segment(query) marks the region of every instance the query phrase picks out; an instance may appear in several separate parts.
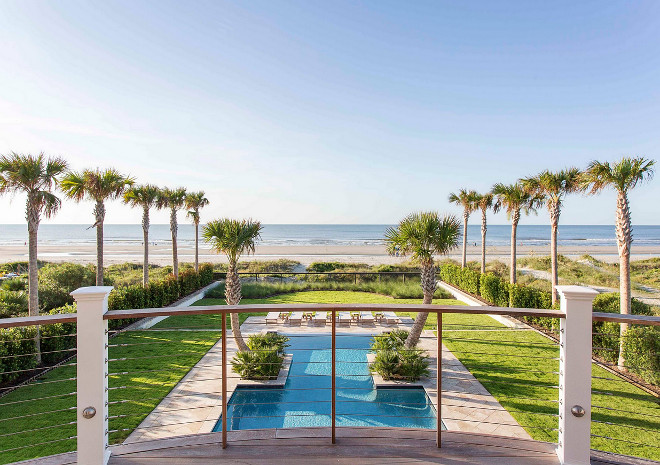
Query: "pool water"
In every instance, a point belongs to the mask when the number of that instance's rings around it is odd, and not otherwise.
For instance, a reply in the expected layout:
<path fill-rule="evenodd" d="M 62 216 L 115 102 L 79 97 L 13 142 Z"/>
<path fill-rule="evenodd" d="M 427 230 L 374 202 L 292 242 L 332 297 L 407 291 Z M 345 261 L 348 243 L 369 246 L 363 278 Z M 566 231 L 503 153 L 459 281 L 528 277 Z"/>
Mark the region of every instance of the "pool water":
<path fill-rule="evenodd" d="M 305 335 L 291 336 L 287 350 L 292 356 L 292 363 L 284 388 L 262 388 L 240 387 L 235 390 L 228 403 L 227 414 L 227 430 L 330 426 L 331 400 L 331 337 L 326 335 Z M 436 429 L 436 412 L 423 388 L 375 388 L 368 368 L 367 359 L 371 338 L 364 336 L 336 335 L 336 426 L 373 426 L 423 428 Z M 220 419 L 215 426 L 214 431 L 222 430 Z"/>

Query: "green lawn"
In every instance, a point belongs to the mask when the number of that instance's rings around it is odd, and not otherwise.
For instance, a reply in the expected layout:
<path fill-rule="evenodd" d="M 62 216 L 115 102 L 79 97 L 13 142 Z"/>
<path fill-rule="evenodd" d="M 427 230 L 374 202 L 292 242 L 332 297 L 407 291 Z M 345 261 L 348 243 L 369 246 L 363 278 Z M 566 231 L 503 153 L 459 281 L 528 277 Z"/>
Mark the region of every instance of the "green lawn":
<path fill-rule="evenodd" d="M 219 332 L 211 331 L 178 332 L 174 331 L 134 331 L 125 333 L 110 340 L 110 345 L 123 344 L 137 344 L 133 345 L 109 348 L 110 359 L 130 357 L 134 359 L 108 362 L 110 373 L 127 372 L 131 373 L 110 376 L 109 402 L 123 401 L 110 405 L 110 430 L 120 430 L 110 434 L 111 443 L 121 442 L 134 429 L 219 338 Z M 62 440 L 76 435 L 75 388 L 76 365 L 69 365 L 52 370 L 37 383 L 26 386 L 0 398 L 0 463 L 4 464 L 35 457 L 75 450 L 76 439 Z M 14 450 L 24 446 L 34 446 Z M 42 399 L 25 402 L 31 399 Z"/>
<path fill-rule="evenodd" d="M 558 356 L 557 348 L 547 339 L 532 331 L 511 331 L 488 316 L 447 314 L 443 318 L 443 341 L 485 386 L 536 439 L 555 441 L 557 422 L 557 390 L 553 387 L 557 382 L 558 361 L 550 359 Z M 110 362 L 110 372 L 130 371 L 128 375 L 112 375 L 110 387 L 127 387 L 110 391 L 110 401 L 127 400 L 110 406 L 111 419 L 110 429 L 119 431 L 112 433 L 112 441 L 117 442 L 126 437 L 219 338 L 219 331 L 167 331 L 166 328 L 219 329 L 221 319 L 216 315 L 170 317 L 156 326 L 164 331 L 139 331 L 126 333 L 111 340 L 111 344 L 140 344 L 110 348 L 110 358 L 128 357 L 133 359 Z M 22 388 L 0 399 L 0 464 L 75 449 L 75 440 L 61 441 L 15 451 L 6 451 L 15 447 L 57 440 L 75 435 L 75 395 L 75 381 L 67 380 L 75 375 L 75 366 L 55 369 L 43 378 L 41 384 Z M 625 382 L 594 379 L 593 390 L 610 394 L 594 394 L 593 405 L 635 412 L 631 414 L 614 410 L 594 409 L 593 419 L 616 424 L 594 424 L 592 430 L 594 434 L 650 445 L 646 448 L 629 443 L 593 438 L 592 448 L 660 460 L 660 449 L 652 446 L 659 443 L 660 407 L 656 398 Z M 242 304 L 265 303 L 421 303 L 421 299 L 394 299 L 382 295 L 343 291 L 314 291 L 287 294 L 265 299 L 243 300 Z M 594 377 L 614 378 L 604 370 L 594 368 Z M 221 300 L 203 299 L 195 305 L 224 304 Z M 426 328 L 435 329 L 435 315 L 429 315 Z M 17 421 L 10 418 L 33 414 L 38 414 Z M 440 300 L 435 303 L 456 304 L 456 301 Z M 23 399 L 46 398 L 41 400 L 23 403 Z M 65 427 L 49 428 L 62 423 Z"/>

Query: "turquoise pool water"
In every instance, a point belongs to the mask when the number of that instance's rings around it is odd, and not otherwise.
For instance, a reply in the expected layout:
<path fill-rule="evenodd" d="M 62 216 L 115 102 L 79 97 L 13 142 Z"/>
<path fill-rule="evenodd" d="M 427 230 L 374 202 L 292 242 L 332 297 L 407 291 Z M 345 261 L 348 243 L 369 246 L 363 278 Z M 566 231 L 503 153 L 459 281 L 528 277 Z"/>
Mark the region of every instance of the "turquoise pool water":
<path fill-rule="evenodd" d="M 287 350 L 293 356 L 290 371 L 284 388 L 237 388 L 228 402 L 227 423 L 229 430 L 326 426 L 330 426 L 331 367 L 330 336 L 322 335 L 291 336 Z M 436 412 L 424 390 L 420 388 L 409 388 L 375 389 L 367 364 L 367 358 L 371 337 L 337 335 L 336 368 L 336 426 L 376 426 L 421 428 L 434 429 L 436 425 Z M 222 429 L 219 420 L 213 431 Z"/>

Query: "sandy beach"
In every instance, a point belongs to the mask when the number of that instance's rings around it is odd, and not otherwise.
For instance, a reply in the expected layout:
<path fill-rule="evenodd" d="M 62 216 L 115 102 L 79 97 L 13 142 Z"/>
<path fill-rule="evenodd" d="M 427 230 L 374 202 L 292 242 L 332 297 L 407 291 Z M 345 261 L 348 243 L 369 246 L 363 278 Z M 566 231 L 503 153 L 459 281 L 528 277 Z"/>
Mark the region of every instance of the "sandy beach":
<path fill-rule="evenodd" d="M 295 260 L 307 265 L 315 261 L 338 261 L 354 263 L 379 264 L 395 264 L 406 258 L 389 256 L 383 246 L 355 245 L 357 246 L 300 246 L 258 246 L 255 254 L 243 259 L 250 260 L 271 260 L 281 258 Z M 63 246 L 62 245 L 39 245 L 39 259 L 46 261 L 59 262 L 92 263 L 96 262 L 96 248 L 92 245 Z M 105 246 L 104 260 L 106 264 L 130 262 L 141 263 L 143 250 L 140 245 L 122 245 L 110 244 Z M 616 247 L 602 246 L 581 247 L 560 247 L 558 252 L 573 259 L 588 254 L 607 262 L 616 262 L 618 258 Z M 168 243 L 160 243 L 149 248 L 150 264 L 166 265 L 171 263 L 171 249 Z M 26 261 L 28 251 L 26 246 L 8 246 L 0 246 L 0 262 Z M 633 246 L 633 260 L 655 257 L 660 257 L 660 247 L 646 246 Z M 508 263 L 510 250 L 505 246 L 487 247 L 487 260 L 500 260 Z M 225 263 L 225 257 L 212 251 L 204 244 L 200 244 L 200 262 Z M 534 255 L 549 255 L 549 247 L 518 246 L 518 257 Z M 192 262 L 194 257 L 194 248 L 185 246 L 178 249 L 179 259 L 182 262 Z M 481 251 L 480 246 L 469 245 L 468 250 L 468 260 L 479 260 Z M 460 258 L 460 248 L 449 255 L 450 258 Z"/>

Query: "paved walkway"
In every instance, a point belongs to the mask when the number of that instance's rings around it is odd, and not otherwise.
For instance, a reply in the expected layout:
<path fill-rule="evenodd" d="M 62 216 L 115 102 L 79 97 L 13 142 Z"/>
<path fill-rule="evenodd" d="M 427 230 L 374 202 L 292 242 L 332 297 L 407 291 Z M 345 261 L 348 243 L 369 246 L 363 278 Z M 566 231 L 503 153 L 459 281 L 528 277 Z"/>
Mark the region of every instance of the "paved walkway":
<path fill-rule="evenodd" d="M 221 414 L 221 341 L 218 341 L 132 433 L 124 443 L 131 443 L 151 439 L 160 439 L 190 434 L 211 432 Z M 442 415 L 443 421 L 449 430 L 494 434 L 511 437 L 531 438 L 508 412 L 501 406 L 451 352 L 443 346 L 443 393 Z M 273 331 L 288 335 L 319 334 L 331 334 L 330 325 L 320 326 L 305 322 L 301 325 L 275 324 L 265 324 L 265 317 L 248 317 L 241 327 L 242 332 L 246 338 L 251 334 Z M 420 340 L 420 347 L 426 350 L 431 358 L 430 377 L 421 383 L 437 411 L 436 372 L 436 338 L 433 332 L 425 330 Z M 337 334 L 364 335 L 365 337 L 391 330 L 392 326 L 377 324 L 364 326 L 353 323 L 349 329 L 344 326 L 337 328 Z M 228 399 L 241 381 L 229 364 L 228 391 Z M 233 338 L 227 340 L 227 355 L 230 361 L 237 351 Z M 399 328 L 410 329 L 413 319 L 403 317 Z"/>

